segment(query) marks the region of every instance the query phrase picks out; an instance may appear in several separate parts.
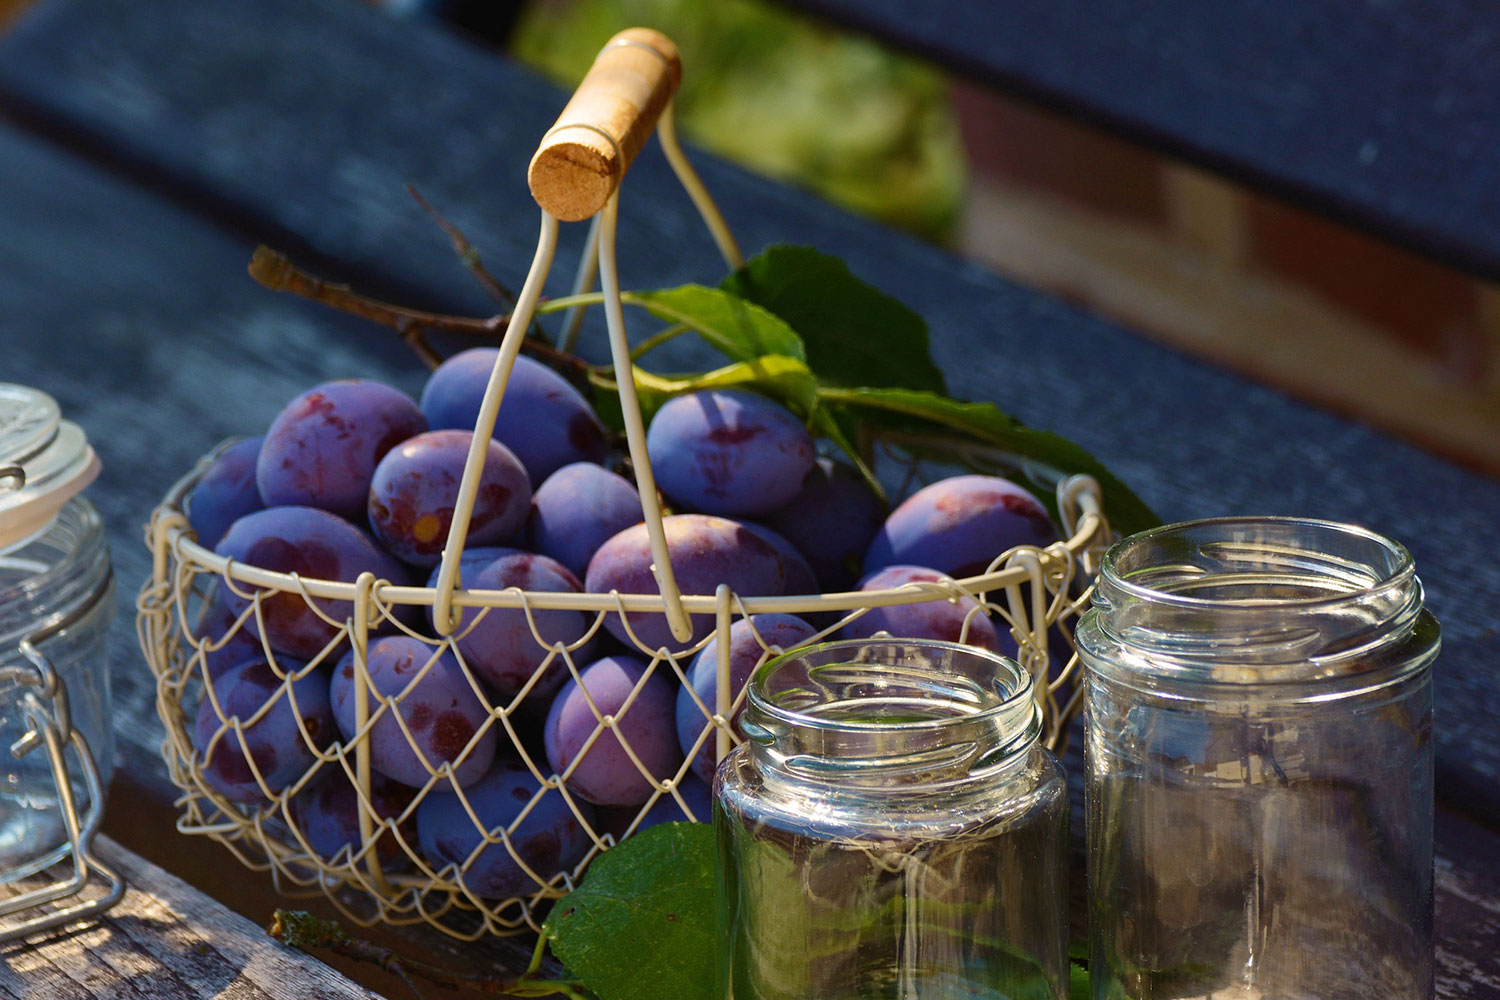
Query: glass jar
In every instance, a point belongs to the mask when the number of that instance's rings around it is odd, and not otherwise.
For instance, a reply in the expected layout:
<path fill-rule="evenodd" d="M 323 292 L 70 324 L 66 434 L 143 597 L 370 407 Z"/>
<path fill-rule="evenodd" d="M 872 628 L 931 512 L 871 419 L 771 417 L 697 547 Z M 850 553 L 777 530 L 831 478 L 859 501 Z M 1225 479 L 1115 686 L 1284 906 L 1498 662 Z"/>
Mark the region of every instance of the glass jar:
<path fill-rule="evenodd" d="M 1280 518 L 1229 518 L 1186 523 L 1145 532 L 1116 544 L 1105 556 L 1092 608 L 1080 623 L 1076 638 L 1087 673 L 1087 819 L 1092 997 L 1317 1000 L 1425 1000 L 1433 995 L 1433 771 L 1431 666 L 1439 649 L 1439 625 L 1426 609 L 1411 557 L 1401 545 L 1363 529 L 1329 522 Z"/>
<path fill-rule="evenodd" d="M 61 419 L 54 400 L 34 389 L 0 383 L 0 884 L 29 875 L 66 857 L 86 832 L 96 829 L 114 759 L 106 635 L 114 610 L 113 576 L 103 526 L 95 508 L 78 493 L 97 475 L 98 461 L 79 427 Z M 12 913 L 27 896 L 9 898 L 0 912 Z"/>
<path fill-rule="evenodd" d="M 801 649 L 766 664 L 752 677 L 741 727 L 749 739 L 723 760 L 715 778 L 714 819 L 720 854 L 720 931 L 724 995 L 740 1000 L 953 1000 L 976 997 L 1066 997 L 1066 797 L 1061 767 L 1038 742 L 1042 723 L 1030 676 L 1016 662 L 963 645 L 894 639 L 838 642 Z"/>

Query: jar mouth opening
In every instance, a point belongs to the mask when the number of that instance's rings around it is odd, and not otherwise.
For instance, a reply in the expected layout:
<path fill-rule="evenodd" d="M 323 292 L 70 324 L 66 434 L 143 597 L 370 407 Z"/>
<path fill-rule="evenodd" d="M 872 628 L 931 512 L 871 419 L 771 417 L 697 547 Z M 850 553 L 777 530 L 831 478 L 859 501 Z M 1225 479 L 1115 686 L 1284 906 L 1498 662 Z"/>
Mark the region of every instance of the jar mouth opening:
<path fill-rule="evenodd" d="M 766 721 L 828 732 L 910 734 L 937 733 L 955 725 L 994 724 L 1006 729 L 1009 715 L 1024 726 L 1034 708 L 1032 675 L 1012 659 L 970 646 L 932 640 L 898 639 L 861 639 L 830 642 L 797 649 L 764 663 L 751 678 L 746 698 L 754 713 Z"/>
<path fill-rule="evenodd" d="M 1408 549 L 1393 540 L 1358 526 L 1326 520 L 1288 517 L 1224 517 L 1183 522 L 1151 529 L 1115 543 L 1106 553 L 1100 570 L 1100 588 L 1144 602 L 1206 613 L 1262 613 L 1279 609 L 1315 613 L 1390 590 L 1410 588 L 1415 579 L 1415 566 Z"/>

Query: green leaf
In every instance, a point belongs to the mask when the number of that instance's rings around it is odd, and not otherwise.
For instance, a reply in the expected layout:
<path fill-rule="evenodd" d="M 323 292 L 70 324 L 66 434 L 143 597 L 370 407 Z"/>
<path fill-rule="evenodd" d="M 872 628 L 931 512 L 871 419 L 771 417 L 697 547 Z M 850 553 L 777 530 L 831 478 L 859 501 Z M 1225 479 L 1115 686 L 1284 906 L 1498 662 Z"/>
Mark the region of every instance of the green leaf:
<path fill-rule="evenodd" d="M 599 856 L 591 865 L 580 887 L 556 904 L 543 927 L 556 957 L 601 1000 L 715 1000 L 717 943 L 715 891 L 715 845 L 712 828 L 704 824 L 666 823 L 644 830 Z"/>
<path fill-rule="evenodd" d="M 722 288 L 767 309 L 790 325 L 806 344 L 806 360 L 822 382 L 832 385 L 894 387 L 945 392 L 944 377 L 930 356 L 928 329 L 922 318 L 908 307 L 853 275 L 843 261 L 808 247 L 779 245 L 768 248 L 723 282 Z"/>
<path fill-rule="evenodd" d="M 1069 971 L 1068 994 L 1069 1000 L 1090 1000 L 1090 981 L 1088 969 L 1078 962 L 1072 961 L 1069 965 Z"/>
<path fill-rule="evenodd" d="M 1060 474 L 1086 473 L 1099 481 L 1103 495 L 1104 513 L 1114 531 L 1124 536 L 1160 524 L 1160 520 L 1138 496 L 1081 447 L 1053 433 L 1032 429 L 987 403 L 962 402 L 929 392 L 885 388 L 837 389 L 825 388 L 821 394 L 825 403 L 857 409 L 876 419 L 881 414 L 903 418 L 893 421 L 896 426 L 911 426 L 911 417 L 920 425 L 935 425 L 957 431 L 991 445 L 1015 457 L 1036 462 Z M 924 442 L 939 452 L 946 442 L 940 436 Z M 953 441 L 953 451 L 962 451 L 962 442 Z"/>
<path fill-rule="evenodd" d="M 729 365 L 698 375 L 658 375 L 634 366 L 633 373 L 643 417 L 649 423 L 652 414 L 669 398 L 676 395 L 708 389 L 742 388 L 755 390 L 780 401 L 804 417 L 812 413 L 819 406 L 817 382 L 804 362 L 796 358 L 776 355 L 768 355 Z M 601 380 L 601 387 L 613 387 L 613 381 Z"/>
<path fill-rule="evenodd" d="M 685 324 L 730 358 L 743 361 L 766 355 L 781 355 L 806 361 L 803 341 L 784 320 L 756 304 L 725 290 L 690 284 L 671 289 L 626 293 L 621 300 L 643 307 L 658 318 L 673 323 Z"/>

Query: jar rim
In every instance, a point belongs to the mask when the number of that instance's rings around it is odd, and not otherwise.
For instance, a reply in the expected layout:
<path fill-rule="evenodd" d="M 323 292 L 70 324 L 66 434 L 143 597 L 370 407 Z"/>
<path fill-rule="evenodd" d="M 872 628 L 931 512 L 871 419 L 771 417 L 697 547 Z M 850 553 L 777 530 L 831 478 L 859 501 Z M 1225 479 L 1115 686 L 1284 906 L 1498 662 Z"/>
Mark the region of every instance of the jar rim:
<path fill-rule="evenodd" d="M 788 725 L 862 733 L 880 732 L 917 734 L 934 732 L 956 724 L 986 723 L 1017 712 L 1018 706 L 1032 706 L 1035 678 L 1013 658 L 974 646 L 937 640 L 892 637 L 839 640 L 799 647 L 769 660 L 756 669 L 747 686 L 747 705 L 763 717 Z M 997 668 L 996 677 L 1002 679 L 999 671 L 1003 669 L 1010 682 L 998 699 L 973 711 L 960 714 L 894 721 L 886 720 L 831 719 L 825 716 L 785 707 L 766 694 L 766 683 L 778 672 L 799 661 L 826 656 L 830 666 L 839 663 L 868 663 L 875 666 L 898 666 L 900 662 L 887 662 L 836 658 L 838 653 L 879 647 L 896 649 L 901 646 L 937 650 L 951 656 L 961 656 L 989 662 Z"/>
<path fill-rule="evenodd" d="M 1283 516 L 1234 515 L 1177 522 L 1142 531 L 1115 542 L 1106 552 L 1100 565 L 1100 586 L 1139 600 L 1190 610 L 1218 613 L 1283 609 L 1314 612 L 1335 607 L 1389 589 L 1410 587 L 1415 577 L 1415 562 L 1409 550 L 1394 539 L 1358 525 L 1324 519 Z M 1167 539 L 1213 530 L 1228 536 L 1232 528 L 1238 527 L 1267 526 L 1288 531 L 1299 529 L 1343 538 L 1362 540 L 1388 557 L 1388 566 L 1359 580 L 1347 575 L 1348 589 L 1336 593 L 1246 600 L 1241 598 L 1205 597 L 1171 591 L 1139 582 L 1130 571 L 1122 571 L 1122 562 L 1129 556 Z M 1305 555 L 1316 554 L 1311 547 L 1299 551 Z M 1163 566 L 1145 563 L 1140 570 Z"/>

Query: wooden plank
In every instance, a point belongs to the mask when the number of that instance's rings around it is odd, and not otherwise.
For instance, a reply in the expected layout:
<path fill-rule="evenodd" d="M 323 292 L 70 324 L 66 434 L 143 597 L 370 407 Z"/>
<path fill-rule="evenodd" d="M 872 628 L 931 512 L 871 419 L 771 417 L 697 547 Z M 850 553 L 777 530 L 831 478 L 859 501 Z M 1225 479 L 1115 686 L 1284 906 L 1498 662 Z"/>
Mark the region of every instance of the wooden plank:
<path fill-rule="evenodd" d="M 1491 139 L 1500 113 L 1500 40 L 1485 8 L 1458 0 L 1332 0 L 1311 4 L 1288 0 L 1249 4 L 1182 4 L 1167 0 L 1014 0 L 984 4 L 945 0 L 914 6 L 901 0 L 796 0 L 794 6 L 861 30 L 1002 90 L 1053 107 L 1481 276 L 1500 278 L 1500 150 Z"/>
<path fill-rule="evenodd" d="M 96 997 L 112 1000 L 212 1000 L 219 997 L 240 1000 L 378 1000 L 378 994 L 354 983 L 315 958 L 276 943 L 260 927 L 105 837 L 97 842 L 99 857 L 123 875 L 130 887 L 122 900 L 101 919 L 10 946 L 0 953 L 0 991 L 19 998 Z M 6 897 L 37 882 L 37 878 L 0 888 Z"/>
<path fill-rule="evenodd" d="M 1500 836 L 1451 811 L 1438 810 L 1436 829 L 1438 856 L 1436 862 L 1436 996 L 1441 1000 L 1495 1000 L 1500 997 Z"/>

